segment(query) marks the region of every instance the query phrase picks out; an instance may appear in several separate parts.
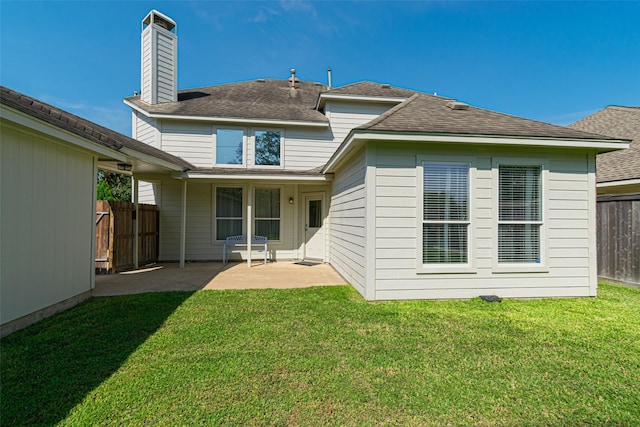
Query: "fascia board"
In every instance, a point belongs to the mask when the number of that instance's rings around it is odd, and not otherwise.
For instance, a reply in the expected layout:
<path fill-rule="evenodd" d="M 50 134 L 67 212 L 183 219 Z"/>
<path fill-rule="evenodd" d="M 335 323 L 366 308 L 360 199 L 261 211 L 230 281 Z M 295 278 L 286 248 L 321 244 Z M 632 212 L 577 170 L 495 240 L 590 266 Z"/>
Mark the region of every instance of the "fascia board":
<path fill-rule="evenodd" d="M 127 159 L 125 155 L 117 151 L 91 141 L 69 131 L 60 128 L 53 124 L 49 123 L 25 113 L 1 104 L 0 113 L 0 118 L 10 121 L 30 129 L 69 143 L 86 150 L 115 161 L 125 162 Z"/>
<path fill-rule="evenodd" d="M 626 140 L 594 140 L 571 139 L 511 137 L 504 136 L 466 135 L 453 134 L 405 133 L 381 132 L 366 132 L 352 131 L 324 167 L 322 171 L 324 173 L 331 170 L 345 153 L 355 144 L 359 141 L 381 141 L 388 140 L 408 142 L 439 143 L 454 143 L 503 146 L 530 146 L 594 149 L 598 152 L 605 152 L 629 148 L 630 143 Z"/>
<path fill-rule="evenodd" d="M 230 123 L 275 126 L 291 126 L 327 128 L 330 122 L 294 121 L 263 119 L 230 118 L 226 117 L 200 116 L 174 115 L 166 114 L 151 113 L 132 103 L 126 100 L 122 100 L 126 105 L 150 118 L 161 119 L 181 120 L 200 121 L 220 123 Z"/>
<path fill-rule="evenodd" d="M 154 164 L 161 167 L 174 171 L 183 171 L 183 167 L 161 159 L 159 159 L 151 155 L 148 155 L 127 147 L 123 147 L 120 151 L 130 157 L 147 163 Z"/>
<path fill-rule="evenodd" d="M 298 181 L 309 181 L 324 182 L 332 180 L 332 176 L 322 175 L 316 176 L 284 175 L 266 175 L 244 174 L 211 174 L 200 172 L 190 172 L 188 171 L 183 174 L 183 178 L 196 179 L 234 180 L 256 180 Z"/>
<path fill-rule="evenodd" d="M 636 185 L 640 185 L 640 178 L 638 179 L 632 179 L 615 181 L 603 182 L 597 183 L 596 186 L 600 188 L 614 187 L 621 186 Z"/>

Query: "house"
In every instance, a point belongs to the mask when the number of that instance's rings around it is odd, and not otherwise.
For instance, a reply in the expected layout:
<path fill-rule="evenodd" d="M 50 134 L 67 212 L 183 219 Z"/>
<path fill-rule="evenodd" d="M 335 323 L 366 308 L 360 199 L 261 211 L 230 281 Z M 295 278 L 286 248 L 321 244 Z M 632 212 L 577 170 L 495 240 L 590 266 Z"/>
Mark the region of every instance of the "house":
<path fill-rule="evenodd" d="M 628 150 L 604 153 L 597 156 L 596 165 L 597 187 L 598 275 L 604 279 L 640 287 L 640 227 L 636 224 L 640 224 L 640 107 L 609 106 L 569 126 L 570 128 L 597 133 L 617 138 L 632 140 Z"/>
<path fill-rule="evenodd" d="M 96 200 L 96 184 L 97 168 L 117 170 L 119 165 L 126 165 L 137 172 L 178 173 L 192 166 L 178 158 L 8 88 L 0 86 L 0 336 L 4 336 L 79 303 L 90 296 L 94 285 Z"/>
<path fill-rule="evenodd" d="M 338 87 L 300 80 L 294 69 L 287 80 L 263 79 L 184 90 L 177 90 L 176 22 L 154 10 L 142 20 L 141 94 L 123 100 L 132 110 L 133 138 L 184 159 L 195 167 L 177 174 L 138 174 L 140 200 L 160 205 L 160 259 L 165 260 L 221 260 L 225 237 L 239 234 L 268 236 L 271 260 L 309 258 L 328 262 L 368 300 L 427 298 L 467 298 L 488 294 L 511 297 L 595 296 L 597 291 L 595 252 L 595 154 L 628 147 L 626 141 L 477 108 L 452 99 L 366 81 Z M 251 263 L 251 250 L 241 255 Z"/>
<path fill-rule="evenodd" d="M 568 126 L 570 128 L 599 134 L 621 139 L 632 140 L 628 150 L 603 153 L 597 156 L 596 164 L 597 172 L 597 194 L 627 194 L 640 193 L 640 107 L 616 106 L 609 106 Z"/>

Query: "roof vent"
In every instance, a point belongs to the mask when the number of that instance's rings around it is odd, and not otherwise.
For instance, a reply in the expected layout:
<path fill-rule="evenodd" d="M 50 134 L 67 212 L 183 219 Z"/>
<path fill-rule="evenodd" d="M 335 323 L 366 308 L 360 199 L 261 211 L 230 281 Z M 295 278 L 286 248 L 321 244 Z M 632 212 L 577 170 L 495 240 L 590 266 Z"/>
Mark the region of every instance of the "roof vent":
<path fill-rule="evenodd" d="M 265 79 L 261 78 L 259 79 L 257 79 L 256 82 L 261 83 L 265 83 L 266 81 Z"/>
<path fill-rule="evenodd" d="M 390 84 L 381 84 L 381 87 L 387 89 L 391 87 Z"/>
<path fill-rule="evenodd" d="M 301 81 L 295 76 L 296 70 L 292 68 L 290 71 L 291 72 L 291 76 L 288 80 L 290 83 L 292 89 L 295 89 L 296 86 L 295 85 Z"/>
<path fill-rule="evenodd" d="M 467 110 L 469 109 L 469 105 L 465 103 L 457 101 L 453 101 L 446 104 L 446 106 L 452 110 Z"/>

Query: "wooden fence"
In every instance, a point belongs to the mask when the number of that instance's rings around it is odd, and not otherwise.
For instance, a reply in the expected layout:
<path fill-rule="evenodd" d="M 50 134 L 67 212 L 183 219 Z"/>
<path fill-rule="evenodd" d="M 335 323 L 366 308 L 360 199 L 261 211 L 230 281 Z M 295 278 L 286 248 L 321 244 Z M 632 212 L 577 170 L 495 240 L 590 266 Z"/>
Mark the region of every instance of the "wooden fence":
<path fill-rule="evenodd" d="M 598 276 L 606 280 L 636 285 L 640 285 L 640 194 L 626 195 L 602 195 L 597 198 L 597 236 Z"/>
<path fill-rule="evenodd" d="M 95 267 L 98 271 L 115 272 L 126 270 L 134 267 L 133 252 L 134 220 L 135 211 L 133 203 L 123 202 L 97 201 L 96 210 L 96 250 Z M 138 257 L 138 265 L 144 265 L 157 261 L 159 244 L 159 214 L 157 206 L 153 205 L 139 204 Z"/>

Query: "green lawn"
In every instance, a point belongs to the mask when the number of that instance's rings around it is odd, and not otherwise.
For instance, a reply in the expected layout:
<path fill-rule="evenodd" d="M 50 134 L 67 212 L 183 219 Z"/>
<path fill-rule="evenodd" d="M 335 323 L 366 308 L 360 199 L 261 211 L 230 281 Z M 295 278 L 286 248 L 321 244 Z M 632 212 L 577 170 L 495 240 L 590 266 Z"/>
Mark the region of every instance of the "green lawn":
<path fill-rule="evenodd" d="M 640 291 L 602 284 L 597 298 L 529 300 L 506 300 L 501 303 L 486 303 L 478 299 L 467 301 L 423 301 L 366 303 L 350 286 L 281 290 L 173 292 L 94 299 L 1 340 L 1 425 L 39 424 L 84 425 L 438 425 L 640 425 Z"/>

